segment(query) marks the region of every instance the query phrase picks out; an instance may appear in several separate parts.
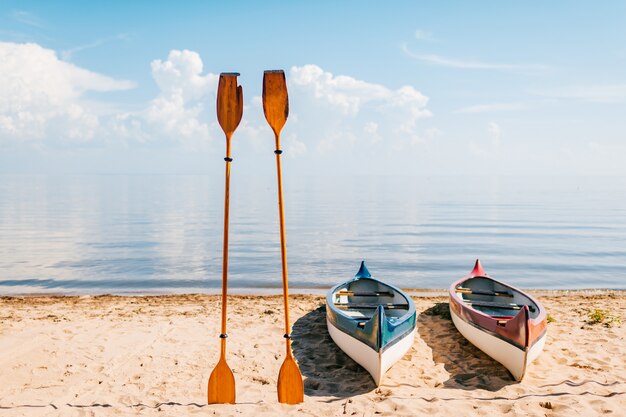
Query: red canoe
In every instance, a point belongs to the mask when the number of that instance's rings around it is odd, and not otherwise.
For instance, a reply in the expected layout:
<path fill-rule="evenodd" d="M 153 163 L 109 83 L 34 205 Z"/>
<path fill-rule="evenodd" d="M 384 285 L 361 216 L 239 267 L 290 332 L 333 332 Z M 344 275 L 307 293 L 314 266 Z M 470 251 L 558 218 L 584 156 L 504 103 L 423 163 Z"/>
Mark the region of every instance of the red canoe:
<path fill-rule="evenodd" d="M 531 296 L 509 285 L 491 278 L 485 273 L 478 259 L 474 268 L 470 274 L 452 284 L 449 291 L 451 316 L 456 327 L 465 338 L 488 355 L 506 367 L 517 381 L 521 381 L 529 364 L 539 356 L 545 343 L 547 331 L 547 315 L 543 306 Z"/>

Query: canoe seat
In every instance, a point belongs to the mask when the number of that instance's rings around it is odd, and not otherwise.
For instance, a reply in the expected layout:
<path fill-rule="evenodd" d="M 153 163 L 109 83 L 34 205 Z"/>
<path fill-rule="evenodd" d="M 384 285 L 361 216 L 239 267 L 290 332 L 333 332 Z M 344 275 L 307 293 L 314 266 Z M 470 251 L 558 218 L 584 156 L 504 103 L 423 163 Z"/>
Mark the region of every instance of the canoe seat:
<path fill-rule="evenodd" d="M 485 301 L 478 301 L 474 300 L 464 299 L 463 301 L 467 303 L 475 306 L 484 307 L 489 307 L 497 309 L 504 309 L 519 310 L 525 306 L 518 304 L 511 303 L 511 304 L 491 302 Z M 534 312 L 536 307 L 530 305 L 526 305 L 529 309 L 529 311 Z"/>
<path fill-rule="evenodd" d="M 377 304 L 359 303 L 333 303 L 336 307 L 344 309 L 376 309 L 380 304 L 383 308 L 388 309 L 408 309 L 408 304 L 403 304 L 381 303 Z"/>

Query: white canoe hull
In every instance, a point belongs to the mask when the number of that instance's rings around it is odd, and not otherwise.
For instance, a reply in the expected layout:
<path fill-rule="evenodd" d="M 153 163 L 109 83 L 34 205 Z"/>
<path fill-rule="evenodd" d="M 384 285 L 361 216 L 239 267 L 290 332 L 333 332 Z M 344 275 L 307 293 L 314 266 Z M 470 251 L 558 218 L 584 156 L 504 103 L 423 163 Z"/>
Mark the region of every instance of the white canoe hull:
<path fill-rule="evenodd" d="M 369 372 L 375 382 L 376 386 L 380 385 L 385 374 L 393 365 L 403 357 L 413 344 L 415 335 L 415 328 L 404 336 L 399 341 L 388 347 L 383 351 L 376 351 L 369 346 L 348 334 L 335 327 L 328 319 L 327 326 L 330 336 L 338 347 L 355 361 Z"/>
<path fill-rule="evenodd" d="M 526 371 L 527 366 L 538 357 L 543 349 L 547 335 L 546 331 L 537 342 L 526 351 L 519 348 L 464 321 L 451 309 L 450 311 L 453 322 L 460 333 L 475 346 L 494 359 L 506 367 L 512 375 L 517 381 L 521 381 Z"/>

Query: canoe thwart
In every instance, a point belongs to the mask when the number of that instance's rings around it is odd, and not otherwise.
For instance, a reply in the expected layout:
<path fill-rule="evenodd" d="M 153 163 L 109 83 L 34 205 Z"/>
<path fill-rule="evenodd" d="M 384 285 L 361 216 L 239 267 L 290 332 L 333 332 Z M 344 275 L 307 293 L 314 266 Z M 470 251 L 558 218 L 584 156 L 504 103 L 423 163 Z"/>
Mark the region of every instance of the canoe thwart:
<path fill-rule="evenodd" d="M 509 297 L 513 298 L 513 294 L 507 292 L 489 291 L 472 289 L 470 288 L 459 287 L 454 290 L 458 293 L 469 294 L 483 295 L 500 296 Z"/>
<path fill-rule="evenodd" d="M 526 306 L 528 307 L 531 312 L 535 312 L 535 307 L 530 305 L 523 305 L 511 303 L 509 304 L 503 303 L 499 303 L 483 301 L 467 300 L 462 300 L 466 303 L 476 306 L 489 307 L 499 309 L 507 309 L 518 310 Z"/>
<path fill-rule="evenodd" d="M 349 304 L 342 303 L 333 303 L 337 308 L 348 309 L 375 309 L 379 306 L 383 306 L 383 308 L 388 309 L 408 309 L 410 305 L 406 304 L 401 304 L 383 303 L 377 304 L 355 303 L 347 303 Z"/>
<path fill-rule="evenodd" d="M 371 292 L 355 291 L 357 292 L 351 291 L 340 291 L 336 293 L 336 295 L 341 296 L 373 296 L 371 297 L 386 296 L 392 297 L 395 295 L 391 292 Z"/>

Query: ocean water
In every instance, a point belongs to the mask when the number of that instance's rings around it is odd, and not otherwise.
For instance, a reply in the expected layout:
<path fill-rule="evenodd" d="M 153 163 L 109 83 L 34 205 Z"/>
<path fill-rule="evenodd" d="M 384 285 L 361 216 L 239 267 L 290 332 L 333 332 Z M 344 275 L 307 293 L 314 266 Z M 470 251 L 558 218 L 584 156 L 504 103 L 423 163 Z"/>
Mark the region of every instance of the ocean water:
<path fill-rule="evenodd" d="M 328 177 L 284 177 L 290 289 L 322 290 L 353 276 L 363 259 L 374 276 L 404 288 L 444 288 L 469 272 L 478 257 L 489 275 L 523 288 L 569 289 L 596 288 L 626 289 L 626 178 L 620 177 Z M 221 287 L 223 215 L 223 177 L 158 175 L 14 176 L 0 175 L 0 294 L 47 293 L 86 294 L 139 294 L 191 292 L 214 293 Z M 229 288 L 235 292 L 277 292 L 281 285 L 279 233 L 275 177 L 232 177 L 231 188 L 231 210 Z"/>

